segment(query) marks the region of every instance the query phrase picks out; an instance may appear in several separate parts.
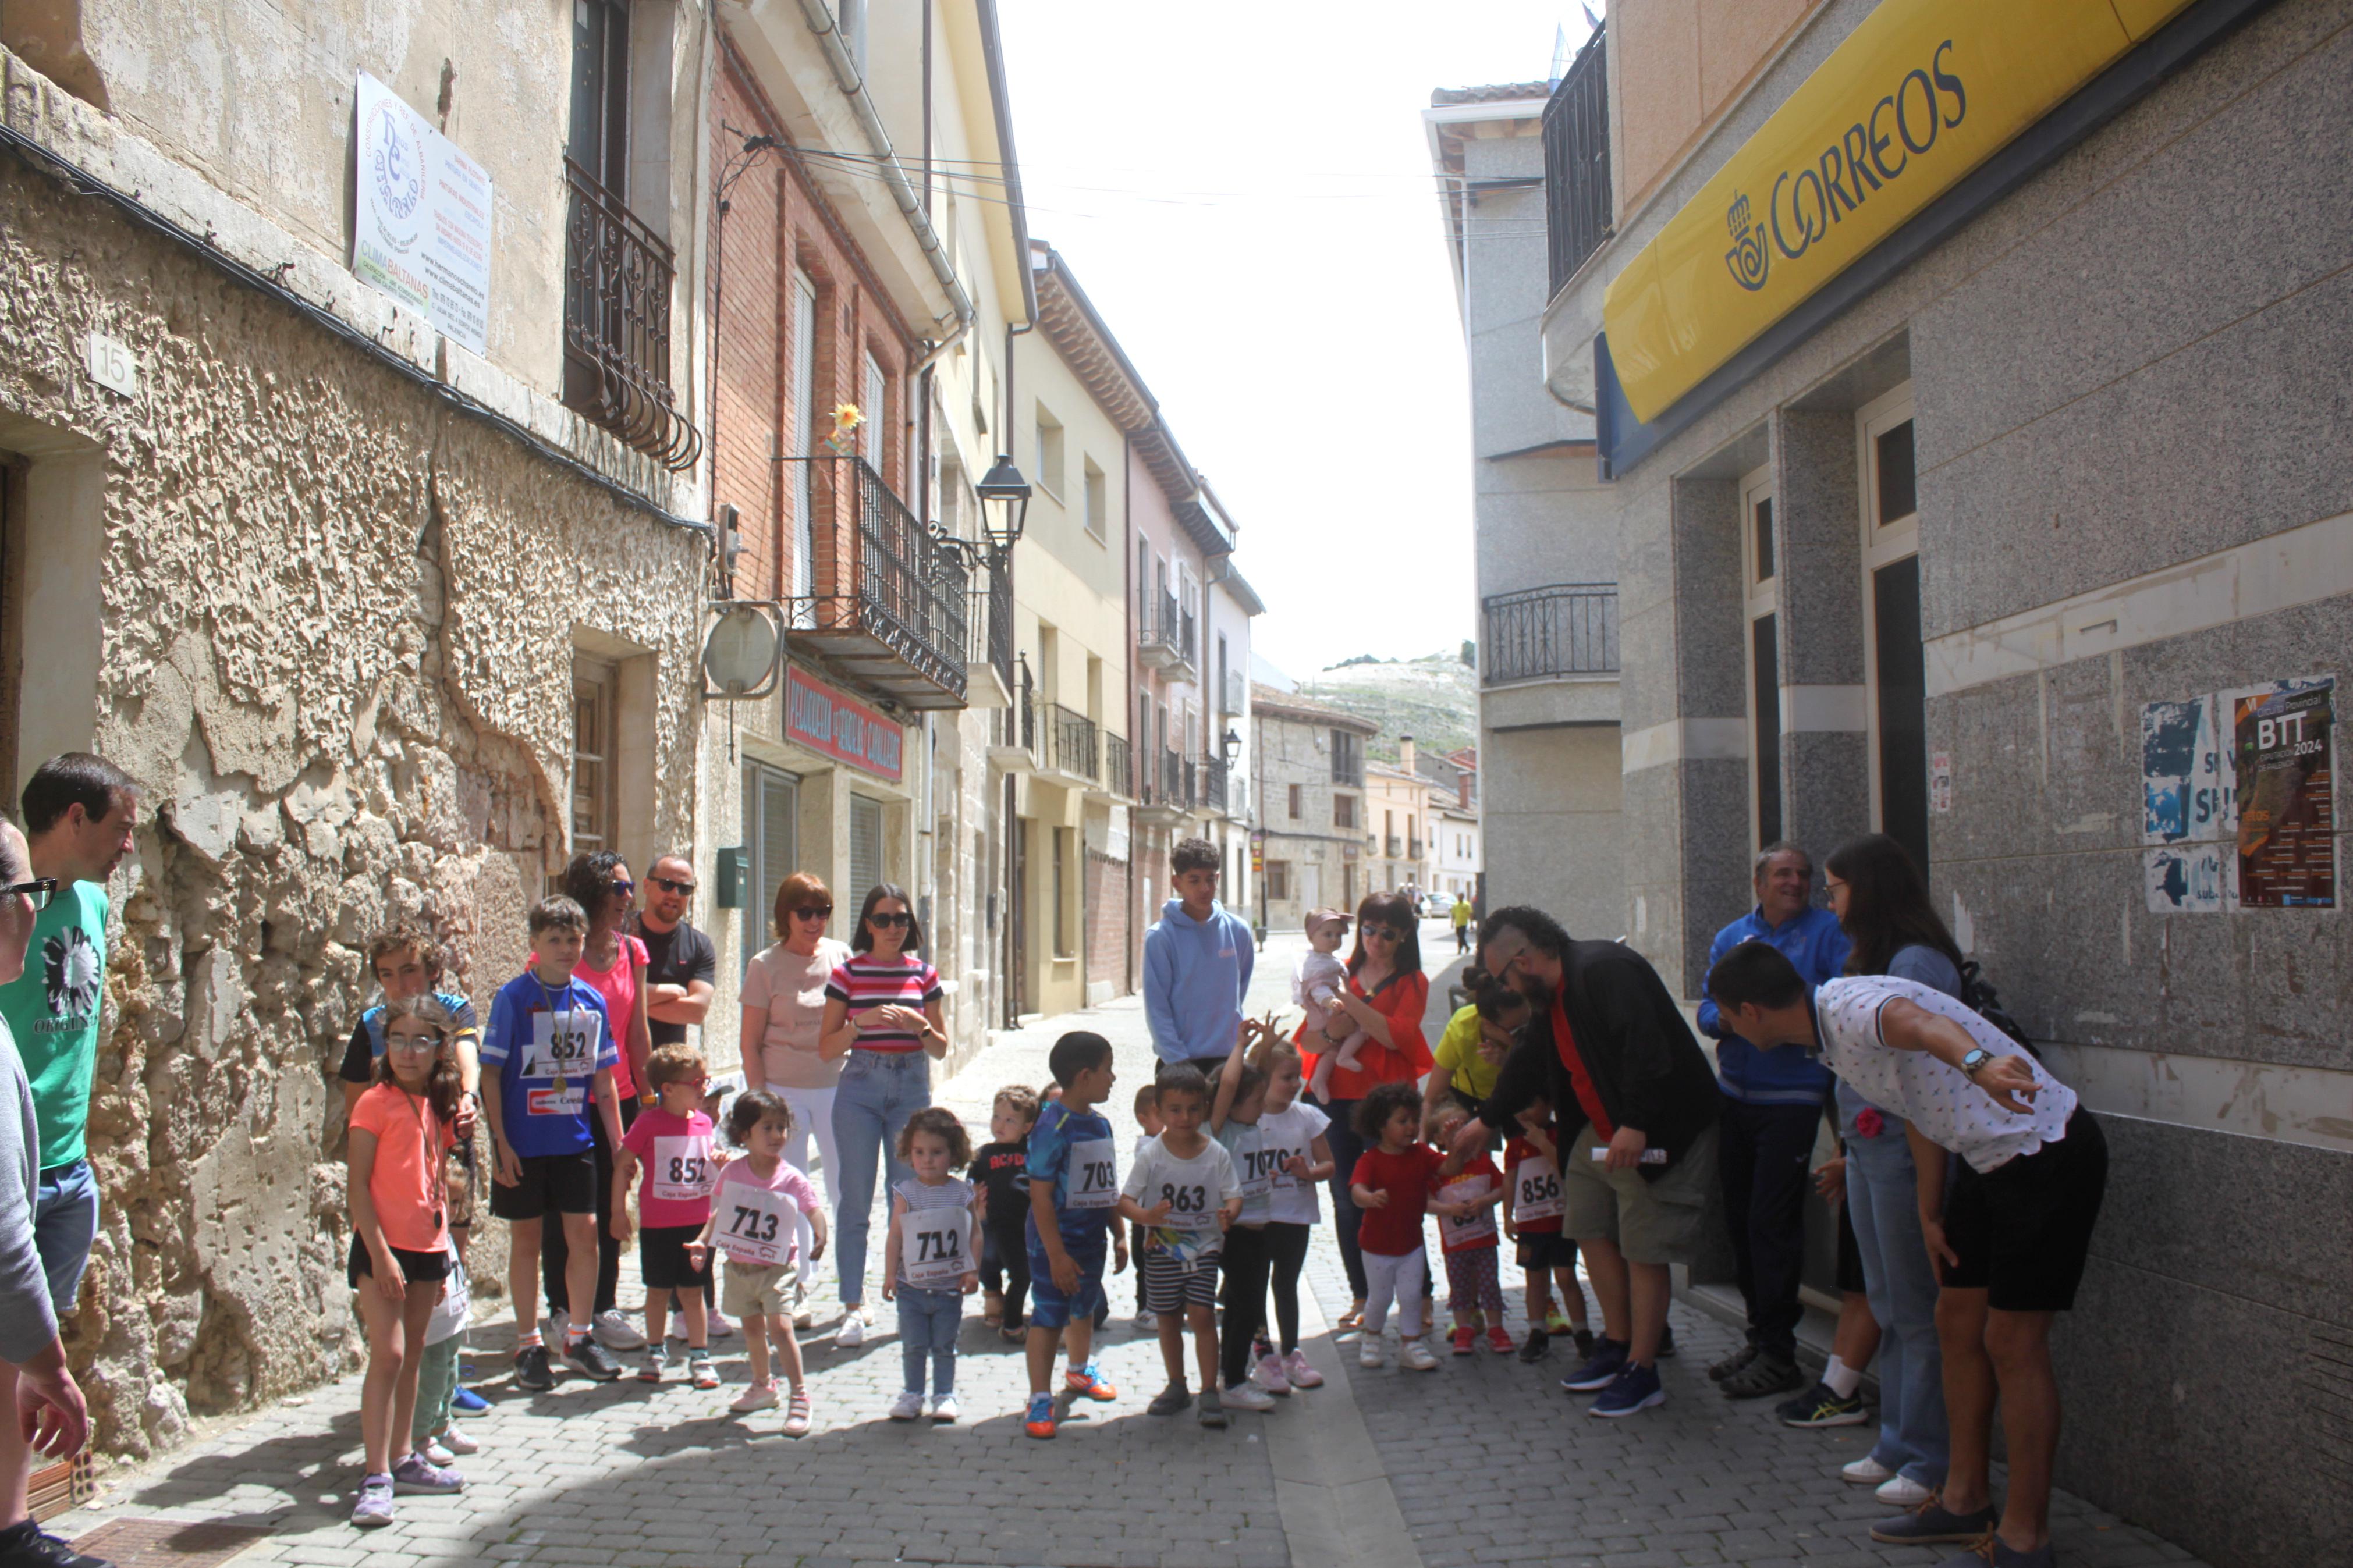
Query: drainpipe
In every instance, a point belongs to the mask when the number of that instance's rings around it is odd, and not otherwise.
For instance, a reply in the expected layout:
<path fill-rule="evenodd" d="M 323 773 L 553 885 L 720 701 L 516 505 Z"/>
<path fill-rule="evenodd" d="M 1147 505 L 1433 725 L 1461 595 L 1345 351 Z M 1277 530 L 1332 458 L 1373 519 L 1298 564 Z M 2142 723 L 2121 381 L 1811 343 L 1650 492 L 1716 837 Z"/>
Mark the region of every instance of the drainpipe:
<path fill-rule="evenodd" d="M 932 225 L 921 197 L 908 181 L 894 154 L 890 137 L 825 0 L 799 0 L 799 6 L 808 29 L 817 37 L 831 74 L 863 131 L 886 186 L 913 232 L 934 275 L 949 297 L 958 323 L 955 332 L 933 357 L 968 331 L 976 312 L 973 302 L 955 274 L 943 243 Z"/>

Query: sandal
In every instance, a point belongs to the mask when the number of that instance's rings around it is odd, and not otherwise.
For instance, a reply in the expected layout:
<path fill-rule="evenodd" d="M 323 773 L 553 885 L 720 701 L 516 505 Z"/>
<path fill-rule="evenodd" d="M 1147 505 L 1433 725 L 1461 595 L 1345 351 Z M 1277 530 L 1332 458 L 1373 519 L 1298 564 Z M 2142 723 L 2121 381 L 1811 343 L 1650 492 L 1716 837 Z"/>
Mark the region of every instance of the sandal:
<path fill-rule="evenodd" d="M 1358 1299 L 1348 1310 L 1341 1315 L 1332 1327 L 1335 1336 L 1359 1331 L 1363 1329 L 1364 1302 Z"/>
<path fill-rule="evenodd" d="M 783 1426 L 783 1435 L 792 1437 L 805 1436 L 809 1431 L 811 1425 L 811 1399 L 805 1387 L 797 1387 L 791 1392 L 787 1406 L 787 1415 Z"/>

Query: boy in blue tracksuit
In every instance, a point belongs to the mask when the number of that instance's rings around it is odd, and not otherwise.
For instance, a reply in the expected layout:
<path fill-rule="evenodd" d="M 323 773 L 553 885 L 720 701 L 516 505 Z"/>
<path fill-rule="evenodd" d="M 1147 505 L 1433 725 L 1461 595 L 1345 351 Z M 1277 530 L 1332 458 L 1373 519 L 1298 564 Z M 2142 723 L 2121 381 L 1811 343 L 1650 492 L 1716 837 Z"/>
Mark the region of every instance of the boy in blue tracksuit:
<path fill-rule="evenodd" d="M 1712 1000 L 1704 1002 L 1696 1017 L 1701 1032 L 1716 1040 L 1722 1105 L 1719 1173 L 1738 1281 L 1747 1310 L 1746 1342 L 1709 1370 L 1725 1394 L 1734 1398 L 1759 1397 L 1803 1386 L 1795 1354 L 1795 1330 L 1803 1313 L 1798 1292 L 1802 1260 L 1804 1197 L 1817 1130 L 1831 1090 L 1831 1075 L 1811 1055 L 1761 1049 L 1728 1030 Z M 1797 846 L 1783 841 L 1760 853 L 1753 877 L 1757 906 L 1719 931 L 1711 948 L 1710 966 L 1744 941 L 1764 941 L 1784 953 L 1813 986 L 1841 973 L 1850 947 L 1834 914 L 1812 903 L 1813 873 L 1810 857 Z"/>
<path fill-rule="evenodd" d="M 1243 998 L 1252 973 L 1254 957 L 1250 927 L 1216 902 L 1221 858 L 1215 846 L 1196 837 L 1178 841 L 1171 853 L 1172 882 L 1176 896 L 1165 902 L 1161 918 L 1147 931 L 1144 950 L 1144 996 L 1155 1054 L 1163 1067 L 1191 1062 L 1206 1074 L 1226 1061 L 1245 1026 Z"/>

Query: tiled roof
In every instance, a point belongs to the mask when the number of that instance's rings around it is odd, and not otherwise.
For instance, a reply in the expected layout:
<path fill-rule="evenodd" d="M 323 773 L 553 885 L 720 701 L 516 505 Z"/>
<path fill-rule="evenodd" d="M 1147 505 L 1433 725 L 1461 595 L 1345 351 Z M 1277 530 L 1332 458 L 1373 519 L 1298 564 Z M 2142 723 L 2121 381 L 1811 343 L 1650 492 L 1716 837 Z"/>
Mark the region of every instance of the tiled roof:
<path fill-rule="evenodd" d="M 1432 108 L 1548 98 L 1554 89 L 1548 81 L 1528 82 L 1484 85 L 1460 89 L 1437 89 L 1432 91 L 1430 100 Z"/>

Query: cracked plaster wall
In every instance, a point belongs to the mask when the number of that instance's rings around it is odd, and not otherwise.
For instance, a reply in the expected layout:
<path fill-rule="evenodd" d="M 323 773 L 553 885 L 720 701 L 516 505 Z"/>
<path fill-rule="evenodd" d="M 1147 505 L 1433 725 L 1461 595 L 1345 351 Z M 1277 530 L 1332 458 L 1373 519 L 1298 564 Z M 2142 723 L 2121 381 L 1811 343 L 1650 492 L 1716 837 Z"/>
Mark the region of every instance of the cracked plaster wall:
<path fill-rule="evenodd" d="M 343 1373 L 360 1351 L 348 1307 L 342 1098 L 329 1081 L 359 1009 L 371 999 L 361 945 L 395 918 L 423 919 L 441 935 L 456 984 L 483 1005 L 524 957 L 523 910 L 565 854 L 573 646 L 582 630 L 644 650 L 656 698 L 638 745 L 651 750 L 653 838 L 691 844 L 700 715 L 694 671 L 706 546 L 566 474 L 100 204 L 0 158 L 0 418 L 71 433 L 104 451 L 102 623 L 95 745 L 144 784 L 137 858 L 116 875 L 106 1018 L 90 1123 L 106 1215 L 69 1345 L 107 1450 L 142 1454 L 176 1438 L 188 1413 L 239 1408 Z M 89 382 L 79 345 L 93 327 L 131 343 L 142 358 L 140 396 L 127 401 Z M 478 1283 L 501 1279 L 498 1227 L 486 1226 L 474 1258 Z M 37 603 L 26 655 L 39 658 Z"/>

